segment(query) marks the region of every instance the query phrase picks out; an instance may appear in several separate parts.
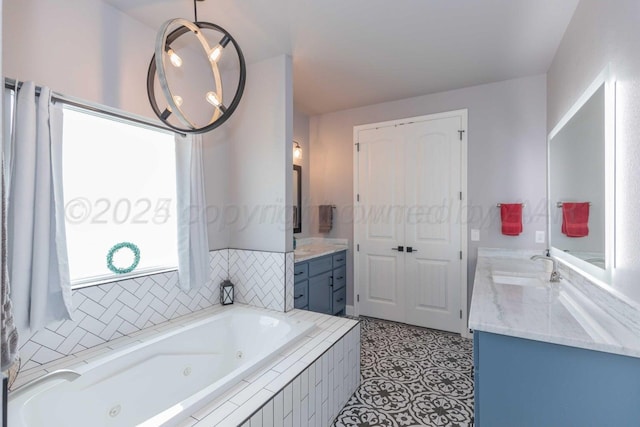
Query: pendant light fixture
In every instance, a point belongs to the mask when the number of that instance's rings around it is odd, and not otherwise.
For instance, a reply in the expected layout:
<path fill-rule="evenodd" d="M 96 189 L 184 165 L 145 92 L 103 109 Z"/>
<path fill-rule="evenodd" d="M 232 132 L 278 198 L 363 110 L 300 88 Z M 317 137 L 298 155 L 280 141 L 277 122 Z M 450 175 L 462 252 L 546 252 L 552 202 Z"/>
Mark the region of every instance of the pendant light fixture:
<path fill-rule="evenodd" d="M 147 92 L 152 109 L 158 118 L 167 126 L 177 131 L 185 133 L 202 133 L 210 131 L 224 123 L 233 113 L 237 107 L 243 94 L 246 77 L 246 67 L 242 51 L 233 37 L 220 26 L 207 22 L 199 22 L 197 18 L 197 2 L 202 0 L 194 0 L 194 22 L 179 18 L 166 21 L 161 27 L 156 38 L 155 51 L 149 66 L 147 78 Z M 223 84 L 233 79 L 232 73 L 238 73 L 236 90 L 232 98 L 228 98 L 226 87 L 223 95 Z M 206 82 L 187 76 L 187 68 L 192 71 L 197 67 L 203 68 L 202 62 L 210 71 L 199 69 L 201 77 L 203 71 L 209 75 Z M 203 110 L 211 113 L 204 122 L 189 117 L 188 112 L 202 114 Z M 187 35 L 194 36 L 198 43 L 188 44 Z M 189 60 L 195 54 L 202 55 L 204 60 Z M 198 87 L 196 83 L 204 84 L 204 88 Z M 176 45 L 185 53 L 184 58 Z M 161 94 L 155 94 L 159 87 Z M 226 73 L 223 80 L 222 69 Z M 182 76 L 182 81 L 174 76 Z M 185 108 L 189 103 L 189 109 Z"/>

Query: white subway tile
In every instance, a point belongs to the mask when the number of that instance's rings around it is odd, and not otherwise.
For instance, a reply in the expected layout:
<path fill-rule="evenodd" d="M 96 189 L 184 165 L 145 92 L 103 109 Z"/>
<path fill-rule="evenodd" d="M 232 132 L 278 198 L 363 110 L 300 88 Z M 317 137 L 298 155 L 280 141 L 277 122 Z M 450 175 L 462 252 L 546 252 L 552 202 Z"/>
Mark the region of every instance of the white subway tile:
<path fill-rule="evenodd" d="M 284 420 L 283 400 L 284 392 L 280 391 L 281 392 L 277 393 L 273 400 L 274 427 L 279 427 L 283 426 Z"/>
<path fill-rule="evenodd" d="M 274 399 L 269 400 L 266 404 L 265 404 L 262 410 L 263 418 L 263 427 L 274 427 Z"/>
<path fill-rule="evenodd" d="M 324 401 L 322 404 L 321 419 L 321 425 L 324 426 L 328 426 L 328 405 L 327 401 Z"/>
<path fill-rule="evenodd" d="M 231 402 L 237 405 L 242 405 L 247 401 L 253 396 L 264 388 L 268 384 L 278 376 L 278 373 L 272 371 L 268 371 L 260 377 L 253 382 L 248 384 L 245 388 L 230 399 Z"/>
<path fill-rule="evenodd" d="M 263 414 L 262 410 L 260 410 L 251 417 L 250 422 L 250 427 L 263 427 Z"/>
<path fill-rule="evenodd" d="M 308 395 L 309 375 L 309 369 L 305 369 L 300 375 L 300 379 L 301 395 L 302 399 Z"/>
<path fill-rule="evenodd" d="M 300 414 L 301 410 L 300 406 L 301 402 L 301 384 L 300 375 L 293 380 L 292 386 L 292 394 L 293 406 L 292 410 L 293 416 L 292 420 L 294 425 L 300 425 Z"/>
<path fill-rule="evenodd" d="M 292 412 L 293 404 L 293 393 L 292 395 L 293 388 L 292 384 L 288 384 L 285 388 L 284 390 L 283 399 L 283 410 L 285 417 L 291 412 Z"/>
<path fill-rule="evenodd" d="M 198 423 L 198 427 L 216 427 L 222 424 L 223 420 L 227 417 L 234 411 L 237 409 L 237 406 L 230 402 L 225 402 L 204 418 Z"/>
<path fill-rule="evenodd" d="M 294 427 L 292 418 L 292 414 L 291 413 L 285 417 L 284 422 L 284 427 Z M 297 427 L 296 425 L 295 427 Z"/>
<path fill-rule="evenodd" d="M 304 426 L 308 425 L 309 415 L 309 401 L 307 396 L 305 396 L 301 403 L 300 414 L 300 426 Z"/>
<path fill-rule="evenodd" d="M 316 423 L 321 423 L 322 419 L 322 403 L 323 405 L 322 396 L 322 383 L 321 383 L 316 386 L 315 395 L 315 401 L 314 410 L 316 417 Z"/>

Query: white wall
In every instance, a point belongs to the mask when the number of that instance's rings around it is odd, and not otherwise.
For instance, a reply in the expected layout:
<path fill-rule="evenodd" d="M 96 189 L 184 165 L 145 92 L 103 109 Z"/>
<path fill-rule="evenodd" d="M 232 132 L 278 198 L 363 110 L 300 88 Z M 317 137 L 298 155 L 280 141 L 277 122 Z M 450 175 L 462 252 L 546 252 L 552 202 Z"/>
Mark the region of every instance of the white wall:
<path fill-rule="evenodd" d="M 640 264 L 637 257 L 640 252 L 640 170 L 638 162 L 640 158 L 640 115 L 640 42 L 637 19 L 640 15 L 640 3 L 636 0 L 619 0 L 608 2 L 597 0 L 581 0 L 567 29 L 549 70 L 547 88 L 548 130 L 552 129 L 565 113 L 605 66 L 609 63 L 617 81 L 616 96 L 616 264 L 613 280 L 614 287 L 635 300 L 640 302 Z"/>
<path fill-rule="evenodd" d="M 308 116 L 294 108 L 293 123 L 293 139 L 299 143 L 302 149 L 303 155 L 301 160 L 294 159 L 293 164 L 301 166 L 302 170 L 301 181 L 302 203 L 302 217 L 301 221 L 302 229 L 301 233 L 296 233 L 295 238 L 303 238 L 311 235 L 310 222 L 310 208 L 309 203 L 310 185 L 309 170 L 310 172 L 309 129 L 309 125 L 310 121 Z"/>
<path fill-rule="evenodd" d="M 327 237 L 348 238 L 352 246 L 353 233 L 352 212 L 349 208 L 353 205 L 353 126 L 364 124 L 467 108 L 469 116 L 468 139 L 468 181 L 469 229 L 480 229 L 481 242 L 469 242 L 468 283 L 470 299 L 478 247 L 527 248 L 544 249 L 546 244 L 535 244 L 535 230 L 546 231 L 546 77 L 541 75 L 478 86 L 353 109 L 312 117 L 310 127 L 310 152 L 311 200 L 315 214 L 311 216 L 311 232 L 317 236 L 317 204 L 334 204 L 338 206 L 334 227 Z M 527 205 L 524 214 L 524 232 L 518 237 L 501 236 L 497 202 L 524 201 Z M 348 265 L 347 304 L 353 304 L 353 265 L 351 256 Z"/>
<path fill-rule="evenodd" d="M 292 97 L 291 58 L 282 56 L 248 66 L 245 94 L 233 117 L 222 126 L 205 136 L 205 179 L 210 218 L 214 223 L 210 228 L 209 237 L 211 249 L 233 248 L 283 251 L 292 249 L 291 229 L 285 226 L 285 206 L 291 204 L 290 188 L 291 184 Z M 4 75 L 22 80 L 31 80 L 50 87 L 56 92 L 154 118 L 146 93 L 147 68 L 153 52 L 156 31 L 131 18 L 100 0 L 5 0 L 4 19 Z"/>
<path fill-rule="evenodd" d="M 292 171 L 293 105 L 290 57 L 283 55 L 248 65 L 245 91 L 240 105 L 229 121 L 212 133 L 205 136 L 205 175 L 208 205 L 221 207 L 216 218 L 209 221 L 209 239 L 211 248 L 229 247 L 233 248 L 281 252 L 292 250 L 292 232 L 289 212 L 292 201 Z M 220 243 L 227 238 L 226 246 Z"/>
<path fill-rule="evenodd" d="M 146 77 L 148 65 L 154 49 L 155 30 L 145 26 L 100 0 L 4 0 L 3 76 L 32 81 L 48 86 L 57 92 L 121 109 L 149 117 L 154 117 L 146 96 Z"/>

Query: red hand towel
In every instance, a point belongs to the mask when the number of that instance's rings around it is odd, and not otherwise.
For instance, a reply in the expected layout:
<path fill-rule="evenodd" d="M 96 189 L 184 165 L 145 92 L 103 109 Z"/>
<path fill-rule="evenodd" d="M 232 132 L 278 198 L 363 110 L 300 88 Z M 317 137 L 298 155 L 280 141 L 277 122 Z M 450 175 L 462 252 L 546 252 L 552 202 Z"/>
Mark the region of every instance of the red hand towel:
<path fill-rule="evenodd" d="M 502 230 L 502 234 L 512 236 L 516 236 L 520 234 L 523 230 L 522 221 L 522 204 L 501 204 L 501 212 Z"/>
<path fill-rule="evenodd" d="M 589 215 L 589 203 L 587 202 L 576 203 L 564 202 L 562 206 L 563 215 L 562 232 L 569 237 L 586 237 L 589 233 L 588 223 Z"/>

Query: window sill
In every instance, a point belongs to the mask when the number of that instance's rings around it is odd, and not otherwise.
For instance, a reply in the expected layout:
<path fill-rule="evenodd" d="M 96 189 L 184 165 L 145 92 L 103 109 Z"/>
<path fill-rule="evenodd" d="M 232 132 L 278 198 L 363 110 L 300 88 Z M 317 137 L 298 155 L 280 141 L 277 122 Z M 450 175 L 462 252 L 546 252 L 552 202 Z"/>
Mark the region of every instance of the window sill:
<path fill-rule="evenodd" d="M 128 274 L 103 276 L 88 278 L 79 280 L 72 282 L 71 287 L 72 290 L 77 290 L 89 287 L 102 285 L 110 283 L 117 282 L 155 275 L 178 270 L 177 265 L 173 267 L 165 267 L 151 268 L 144 270 L 133 272 Z"/>

